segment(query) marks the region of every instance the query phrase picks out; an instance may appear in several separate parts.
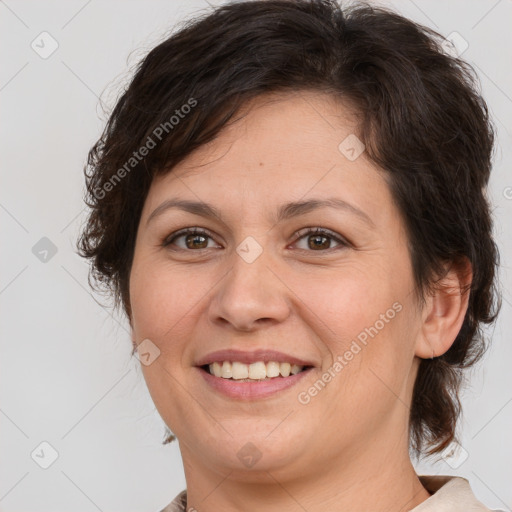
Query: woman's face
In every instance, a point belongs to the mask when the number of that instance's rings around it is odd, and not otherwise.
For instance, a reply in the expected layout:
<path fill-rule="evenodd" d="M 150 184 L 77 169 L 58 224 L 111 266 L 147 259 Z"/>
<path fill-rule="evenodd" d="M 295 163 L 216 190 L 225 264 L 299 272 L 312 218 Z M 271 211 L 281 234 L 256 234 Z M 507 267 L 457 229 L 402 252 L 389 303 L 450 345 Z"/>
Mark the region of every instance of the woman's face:
<path fill-rule="evenodd" d="M 416 373 L 415 345 L 422 317 L 414 300 L 414 282 L 404 225 L 382 173 L 367 160 L 354 135 L 357 125 L 347 109 L 326 95 L 308 93 L 261 97 L 252 103 L 247 116 L 225 129 L 215 141 L 199 149 L 166 175 L 153 181 L 141 216 L 130 279 L 133 339 L 147 349 L 142 368 L 149 391 L 161 416 L 178 438 L 186 466 L 202 467 L 239 479 L 268 478 L 268 471 L 278 479 L 336 468 L 328 462 L 354 463 L 367 455 L 407 446 L 407 423 L 412 387 Z M 250 370 L 252 382 L 209 375 L 200 365 L 217 361 L 229 377 L 230 362 L 257 364 L 231 364 L 231 372 L 242 378 Z M 312 368 L 289 377 L 280 376 L 257 382 L 267 372 L 287 371 L 287 363 L 304 363 Z M 175 200 L 201 203 L 202 209 L 170 206 Z M 179 231 L 196 228 L 207 233 L 174 235 Z M 205 204 L 218 211 L 218 216 L 209 215 Z M 315 228 L 325 229 L 328 233 L 313 233 Z M 239 353 L 211 354 L 231 350 Z M 310 206 L 292 206 L 306 201 Z"/>

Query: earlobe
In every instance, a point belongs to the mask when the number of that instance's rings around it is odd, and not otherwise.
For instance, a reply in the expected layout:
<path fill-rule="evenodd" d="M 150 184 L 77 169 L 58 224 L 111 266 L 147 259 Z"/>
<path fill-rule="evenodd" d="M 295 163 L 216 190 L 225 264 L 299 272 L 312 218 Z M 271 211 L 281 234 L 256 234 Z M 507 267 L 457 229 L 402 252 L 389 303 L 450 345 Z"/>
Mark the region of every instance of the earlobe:
<path fill-rule="evenodd" d="M 449 350 L 456 338 L 463 324 L 468 305 L 472 278 L 472 268 L 469 259 L 465 258 L 459 263 L 453 263 L 449 266 L 445 275 L 434 286 L 434 290 L 427 298 L 422 314 L 422 323 L 416 345 L 415 356 L 425 359 L 429 359 L 440 356 Z"/>

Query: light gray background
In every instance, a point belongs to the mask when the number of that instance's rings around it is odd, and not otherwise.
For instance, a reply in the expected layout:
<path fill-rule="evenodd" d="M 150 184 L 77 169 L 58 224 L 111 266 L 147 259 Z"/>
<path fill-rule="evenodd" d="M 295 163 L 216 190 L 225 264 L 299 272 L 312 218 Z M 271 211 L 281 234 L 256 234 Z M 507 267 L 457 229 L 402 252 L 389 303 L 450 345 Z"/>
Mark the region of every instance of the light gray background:
<path fill-rule="evenodd" d="M 180 20 L 209 7 L 205 0 L 186 1 L 38 1 L 0 0 L 1 63 L 0 67 L 1 163 L 0 216 L 2 231 L 0 290 L 1 321 L 0 482 L 0 511 L 35 511 L 158 511 L 186 486 L 177 442 L 162 447 L 163 424 L 148 394 L 137 359 L 130 357 L 130 339 L 124 319 L 115 318 L 94 300 L 87 285 L 87 264 L 74 253 L 74 242 L 84 217 L 82 171 L 87 151 L 99 135 L 106 118 L 99 106 L 99 95 L 110 107 L 130 68 Z M 419 466 L 422 473 L 457 474 L 468 478 L 477 496 L 489 506 L 509 510 L 512 506 L 510 429 L 512 417 L 511 282 L 510 278 L 512 199 L 511 155 L 512 106 L 512 81 L 510 72 L 512 1 L 453 1 L 399 0 L 388 3 L 408 17 L 439 30 L 446 36 L 456 30 L 470 45 L 462 56 L 476 67 L 499 134 L 490 194 L 495 207 L 496 233 L 502 255 L 503 310 L 493 335 L 493 345 L 485 359 L 474 372 L 463 402 L 462 444 L 469 457 L 454 470 L 444 461 Z M 60 47 L 44 60 L 30 46 L 42 31 L 48 31 Z M 58 250 L 45 264 L 31 250 L 42 237 L 48 237 Z M 39 443 L 48 441 L 60 455 L 48 469 L 43 469 L 30 457 L 35 448 L 41 462 L 51 452 Z"/>

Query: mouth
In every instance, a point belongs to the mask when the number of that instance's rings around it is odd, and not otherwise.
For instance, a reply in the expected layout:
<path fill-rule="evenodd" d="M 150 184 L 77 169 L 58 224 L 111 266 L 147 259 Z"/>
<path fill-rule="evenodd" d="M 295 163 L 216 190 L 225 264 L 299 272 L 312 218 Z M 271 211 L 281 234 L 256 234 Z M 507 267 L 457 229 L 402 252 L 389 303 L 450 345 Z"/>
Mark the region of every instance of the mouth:
<path fill-rule="evenodd" d="M 207 386 L 208 390 L 227 398 L 247 401 L 268 398 L 293 387 L 315 369 L 314 363 L 304 360 L 277 351 L 269 350 L 259 350 L 252 352 L 233 350 L 224 350 L 212 353 L 196 362 L 196 367 Z"/>
<path fill-rule="evenodd" d="M 248 364 L 238 361 L 233 361 L 223 360 L 200 366 L 201 370 L 216 378 L 239 382 L 260 382 L 278 379 L 283 379 L 300 374 L 314 367 L 310 365 L 300 365 L 288 362 L 268 361 L 258 361 Z"/>
<path fill-rule="evenodd" d="M 261 349 L 253 351 L 227 349 L 214 352 L 204 356 L 195 362 L 196 370 L 199 371 L 209 391 L 213 391 L 226 397 L 241 400 L 251 400 L 267 398 L 292 387 L 315 369 L 313 361 L 302 359 L 279 351 L 267 349 Z"/>

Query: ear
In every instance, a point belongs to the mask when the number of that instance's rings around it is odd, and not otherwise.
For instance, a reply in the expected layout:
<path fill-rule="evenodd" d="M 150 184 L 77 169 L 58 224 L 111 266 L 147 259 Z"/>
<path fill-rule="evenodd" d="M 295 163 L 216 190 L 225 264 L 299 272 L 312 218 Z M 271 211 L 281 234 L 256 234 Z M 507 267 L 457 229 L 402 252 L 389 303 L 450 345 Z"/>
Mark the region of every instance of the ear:
<path fill-rule="evenodd" d="M 471 263 L 465 258 L 457 263 L 453 262 L 447 266 L 447 270 L 444 276 L 435 285 L 435 289 L 428 297 L 422 312 L 422 323 L 416 345 L 415 355 L 424 359 L 440 356 L 450 349 L 462 326 L 467 310 L 473 273 Z"/>

